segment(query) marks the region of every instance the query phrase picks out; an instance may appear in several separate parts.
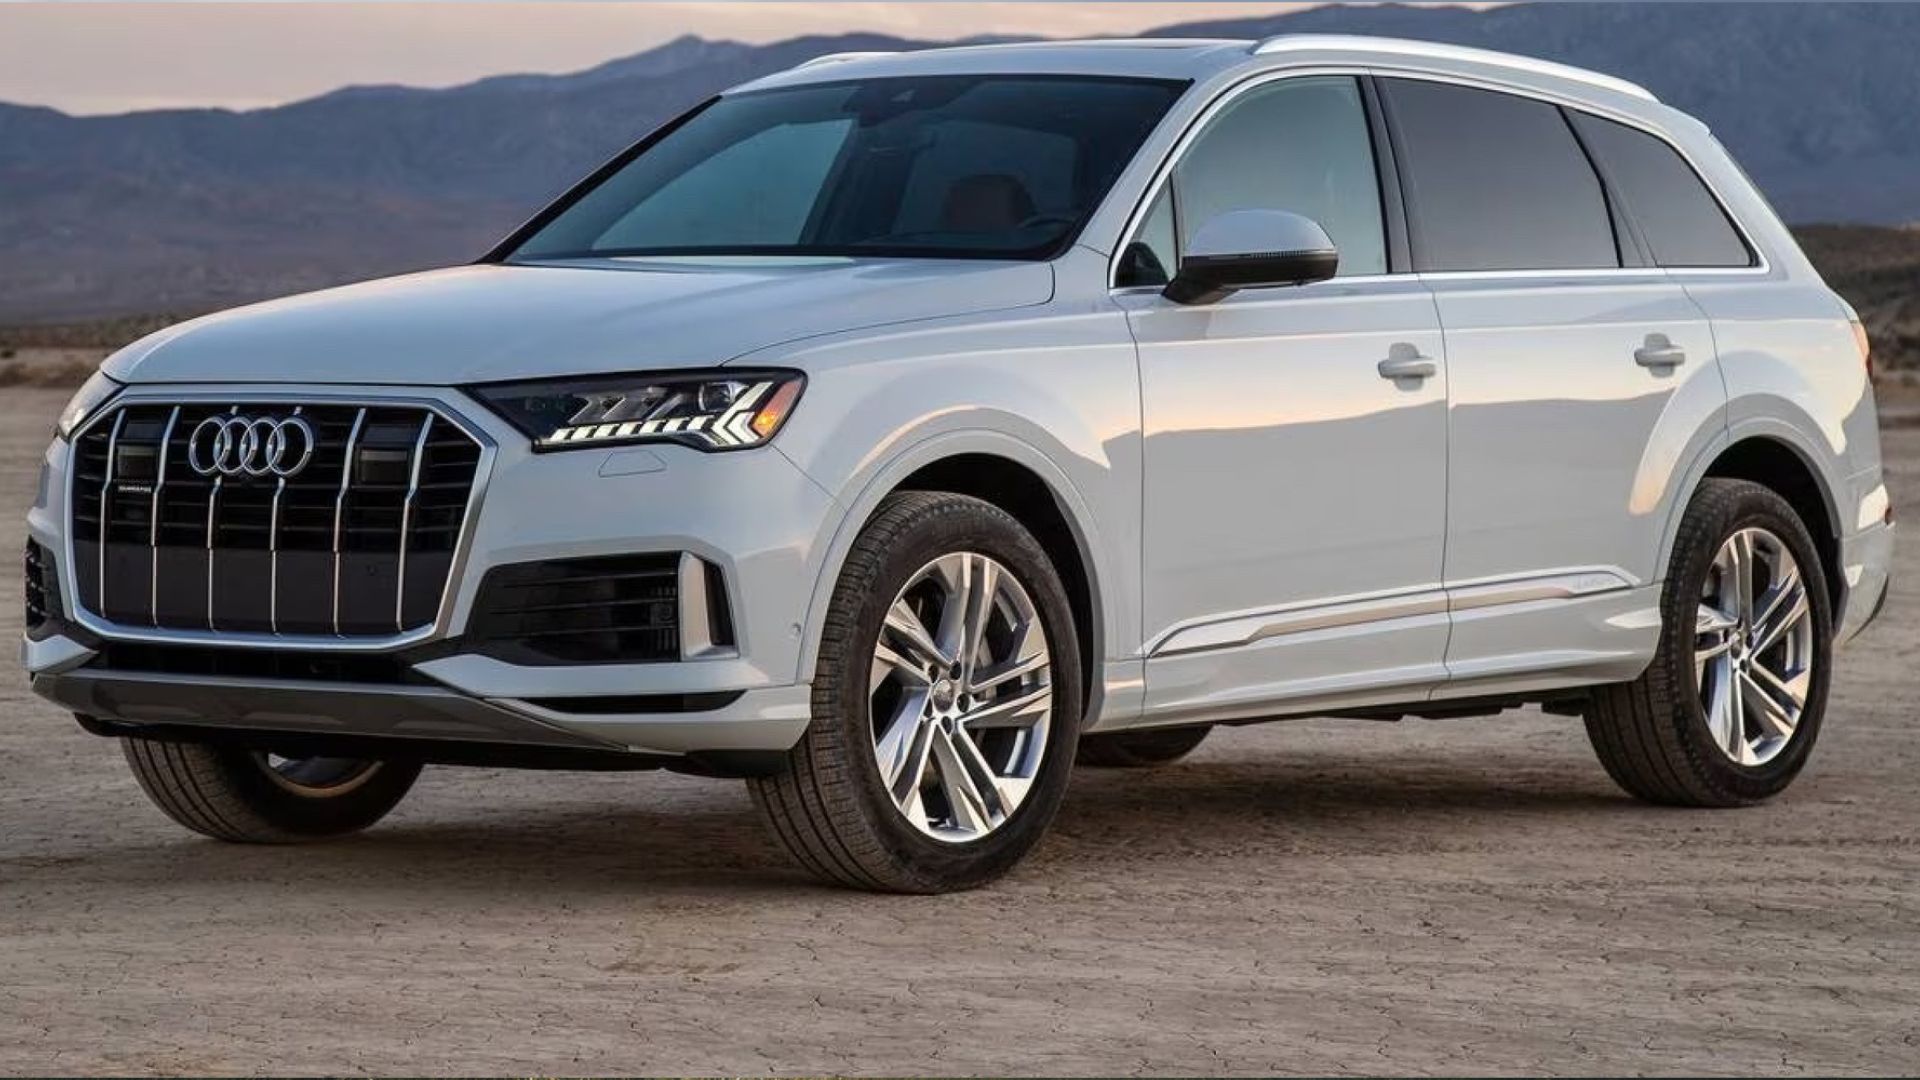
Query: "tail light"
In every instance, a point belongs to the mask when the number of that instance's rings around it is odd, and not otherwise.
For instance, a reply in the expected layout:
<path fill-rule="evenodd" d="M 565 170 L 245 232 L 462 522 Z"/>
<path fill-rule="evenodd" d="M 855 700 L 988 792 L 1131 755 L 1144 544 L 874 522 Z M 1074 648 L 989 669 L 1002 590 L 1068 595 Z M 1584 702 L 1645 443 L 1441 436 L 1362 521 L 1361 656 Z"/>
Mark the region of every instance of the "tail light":
<path fill-rule="evenodd" d="M 1870 342 L 1866 329 L 1858 316 L 1854 315 L 1850 319 L 1850 324 L 1858 352 L 1869 377 L 1874 375 Z"/>

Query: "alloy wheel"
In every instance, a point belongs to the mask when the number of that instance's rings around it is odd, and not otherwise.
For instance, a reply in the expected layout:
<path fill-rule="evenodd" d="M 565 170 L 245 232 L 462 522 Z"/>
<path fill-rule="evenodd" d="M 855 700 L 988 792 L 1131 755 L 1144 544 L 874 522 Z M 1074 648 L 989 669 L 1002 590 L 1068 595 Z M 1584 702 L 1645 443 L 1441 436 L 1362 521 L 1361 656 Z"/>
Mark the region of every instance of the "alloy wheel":
<path fill-rule="evenodd" d="M 253 758 L 263 771 L 276 785 L 293 794 L 310 798 L 334 797 L 359 788 L 379 770 L 380 762 L 357 759 L 323 757 L 295 758 L 272 753 L 256 753 Z"/>
<path fill-rule="evenodd" d="M 1052 716 L 1051 655 L 1046 631 L 1033 600 L 1015 575 L 992 557 L 962 551 L 937 558 L 911 576 L 890 605 L 874 646 L 869 687 L 871 730 L 879 773 L 897 810 L 920 832 L 942 842 L 961 843 L 980 839 L 1004 825 L 1022 805 L 1044 761 Z"/>
<path fill-rule="evenodd" d="M 1743 528 L 1728 538 L 1717 552 L 1702 589 L 1695 629 L 1696 683 L 1709 730 L 1717 747 L 1731 760 L 1743 766 L 1765 765 L 1784 751 L 1801 722 L 1812 683 L 1814 659 L 1813 621 L 1807 583 L 1796 560 L 1780 537 L 1763 528 Z"/>

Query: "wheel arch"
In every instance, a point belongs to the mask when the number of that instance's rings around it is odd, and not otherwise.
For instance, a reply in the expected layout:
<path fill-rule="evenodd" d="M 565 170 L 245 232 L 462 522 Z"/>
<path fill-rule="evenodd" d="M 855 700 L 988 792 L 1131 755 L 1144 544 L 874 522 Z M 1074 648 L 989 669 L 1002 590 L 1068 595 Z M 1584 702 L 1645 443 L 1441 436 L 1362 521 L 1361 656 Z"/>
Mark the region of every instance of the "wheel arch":
<path fill-rule="evenodd" d="M 1672 508 L 1665 533 L 1659 577 L 1664 579 L 1670 565 L 1679 522 L 1701 483 L 1709 479 L 1738 479 L 1756 483 L 1780 495 L 1792 507 L 1808 529 L 1822 562 L 1822 579 L 1834 611 L 1838 611 L 1845 590 L 1844 571 L 1840 564 L 1841 519 L 1834 496 L 1834 485 L 1826 480 L 1811 448 L 1791 428 L 1783 425 L 1728 436 L 1703 454 L 1684 498 Z"/>
<path fill-rule="evenodd" d="M 933 436 L 905 450 L 873 475 L 848 504 L 818 577 L 806 619 L 800 662 L 801 679 L 811 682 L 828 605 L 852 544 L 887 496 L 899 491 L 942 491 L 979 498 L 1011 514 L 1037 538 L 1062 578 L 1074 619 L 1086 696 L 1085 718 L 1098 717 L 1103 695 L 1102 664 L 1108 633 L 1102 585 L 1107 579 L 1098 557 L 1089 508 L 1061 469 L 1028 444 L 998 431 L 956 431 Z"/>

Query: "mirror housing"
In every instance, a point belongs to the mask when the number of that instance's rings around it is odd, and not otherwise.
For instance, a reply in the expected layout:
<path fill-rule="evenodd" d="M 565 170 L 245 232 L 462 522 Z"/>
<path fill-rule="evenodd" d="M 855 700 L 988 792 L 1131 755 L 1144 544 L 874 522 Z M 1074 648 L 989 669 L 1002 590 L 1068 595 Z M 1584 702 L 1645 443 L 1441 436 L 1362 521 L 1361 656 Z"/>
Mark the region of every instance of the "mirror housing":
<path fill-rule="evenodd" d="M 1338 266 L 1337 248 L 1321 226 L 1309 218 L 1283 210 L 1234 210 L 1211 218 L 1192 235 L 1175 275 L 1162 292 L 1167 298 L 1181 304 L 1211 304 L 1240 289 L 1299 285 L 1333 278 Z"/>

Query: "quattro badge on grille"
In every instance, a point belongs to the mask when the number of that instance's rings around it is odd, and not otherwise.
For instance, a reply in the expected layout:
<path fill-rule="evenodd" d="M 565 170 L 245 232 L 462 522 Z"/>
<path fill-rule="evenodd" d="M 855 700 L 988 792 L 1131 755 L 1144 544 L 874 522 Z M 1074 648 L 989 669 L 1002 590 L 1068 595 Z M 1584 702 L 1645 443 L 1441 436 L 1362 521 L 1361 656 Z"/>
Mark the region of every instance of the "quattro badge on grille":
<path fill-rule="evenodd" d="M 275 476 L 286 479 L 298 474 L 312 459 L 316 442 L 312 427 L 300 416 L 255 418 L 236 415 L 206 418 L 193 430 L 187 446 L 189 466 L 201 476 Z"/>

